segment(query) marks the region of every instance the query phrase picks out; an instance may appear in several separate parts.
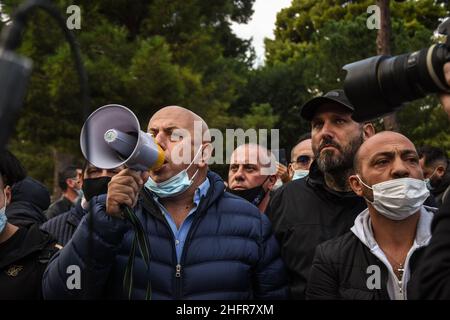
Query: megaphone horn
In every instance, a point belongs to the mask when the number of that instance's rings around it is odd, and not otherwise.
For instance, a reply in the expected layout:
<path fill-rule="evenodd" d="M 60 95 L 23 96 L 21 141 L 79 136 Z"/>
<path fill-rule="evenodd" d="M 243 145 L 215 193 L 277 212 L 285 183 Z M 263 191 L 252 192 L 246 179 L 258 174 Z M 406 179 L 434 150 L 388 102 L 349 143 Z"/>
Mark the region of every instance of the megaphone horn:
<path fill-rule="evenodd" d="M 92 113 L 85 122 L 81 131 L 80 140 L 81 150 L 86 160 L 98 168 L 107 169 L 112 169 L 124 165 L 132 169 L 140 171 L 145 171 L 155 169 L 163 165 L 164 159 L 164 152 L 151 135 L 141 130 L 138 119 L 131 110 L 121 105 L 114 104 L 110 104 L 99 108 Z"/>

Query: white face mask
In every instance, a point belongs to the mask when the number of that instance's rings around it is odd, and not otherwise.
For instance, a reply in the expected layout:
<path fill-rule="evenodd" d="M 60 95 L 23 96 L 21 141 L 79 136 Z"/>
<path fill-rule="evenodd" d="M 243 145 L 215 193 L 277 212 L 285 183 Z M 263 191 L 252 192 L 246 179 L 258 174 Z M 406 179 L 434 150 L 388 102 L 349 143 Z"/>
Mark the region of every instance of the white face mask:
<path fill-rule="evenodd" d="M 403 220 L 416 213 L 420 208 L 428 197 L 429 193 L 425 181 L 412 178 L 403 178 L 390 180 L 376 184 L 370 187 L 363 182 L 361 178 L 357 175 L 358 178 L 362 184 L 373 191 L 374 202 L 368 200 L 378 212 L 387 218 L 393 220 Z"/>
<path fill-rule="evenodd" d="M 305 177 L 309 174 L 309 170 L 308 170 L 299 169 L 294 171 L 294 176 L 293 174 L 292 180 L 295 180 L 300 179 Z"/>

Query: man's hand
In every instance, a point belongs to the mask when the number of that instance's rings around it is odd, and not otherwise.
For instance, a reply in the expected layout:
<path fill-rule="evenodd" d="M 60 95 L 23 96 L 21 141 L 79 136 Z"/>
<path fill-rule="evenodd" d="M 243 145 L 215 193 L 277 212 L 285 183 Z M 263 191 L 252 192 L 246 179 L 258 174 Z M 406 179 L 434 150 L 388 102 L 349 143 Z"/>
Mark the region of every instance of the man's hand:
<path fill-rule="evenodd" d="M 450 121 L 450 94 L 442 94 L 438 97 L 440 97 L 440 100 L 445 112 L 448 114 L 449 119 Z M 450 62 L 447 62 L 444 66 L 444 73 L 447 84 L 450 86 Z"/>
<path fill-rule="evenodd" d="M 281 179 L 283 183 L 286 183 L 290 181 L 290 178 L 288 170 L 286 166 L 282 164 L 277 162 L 277 171 L 276 173 L 277 177 Z"/>
<path fill-rule="evenodd" d="M 148 172 L 140 172 L 129 169 L 124 169 L 112 178 L 108 186 L 106 209 L 106 213 L 112 216 L 121 217 L 122 213 L 121 205 L 126 205 L 130 207 L 134 207 L 137 201 L 139 192 L 147 179 L 149 175 Z"/>

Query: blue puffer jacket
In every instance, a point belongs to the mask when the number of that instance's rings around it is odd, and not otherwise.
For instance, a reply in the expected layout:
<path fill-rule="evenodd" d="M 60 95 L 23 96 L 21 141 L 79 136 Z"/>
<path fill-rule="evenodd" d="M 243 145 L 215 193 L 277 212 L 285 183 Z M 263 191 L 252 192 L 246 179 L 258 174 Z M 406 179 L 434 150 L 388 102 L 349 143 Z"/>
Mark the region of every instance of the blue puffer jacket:
<path fill-rule="evenodd" d="M 149 194 L 143 191 L 142 197 L 147 197 L 147 201 L 140 199 L 135 210 L 148 236 L 151 248 L 150 276 L 152 288 L 152 299 L 285 299 L 288 295 L 286 271 L 279 255 L 279 247 L 272 233 L 269 220 L 258 209 L 248 202 L 224 191 L 225 187 L 223 182 L 217 174 L 209 171 L 208 176 L 211 185 L 206 196 L 201 200 L 191 228 L 187 237 L 180 263 L 181 270 L 177 274 L 177 261 L 173 234 L 168 224 Z M 94 231 L 91 251 L 93 267 L 88 271 L 89 230 L 87 216 L 83 218 L 71 241 L 54 257 L 48 266 L 43 279 L 43 292 L 46 299 L 112 298 L 123 299 L 123 279 L 134 235 L 129 222 L 108 216 L 105 212 L 105 195 L 92 199 L 93 203 Z M 147 285 L 147 270 L 138 249 L 133 271 L 134 283 L 133 299 L 144 299 Z M 73 280 L 72 272 L 68 271 L 71 265 L 79 266 L 81 270 L 81 289 L 67 289 L 67 283 Z"/>

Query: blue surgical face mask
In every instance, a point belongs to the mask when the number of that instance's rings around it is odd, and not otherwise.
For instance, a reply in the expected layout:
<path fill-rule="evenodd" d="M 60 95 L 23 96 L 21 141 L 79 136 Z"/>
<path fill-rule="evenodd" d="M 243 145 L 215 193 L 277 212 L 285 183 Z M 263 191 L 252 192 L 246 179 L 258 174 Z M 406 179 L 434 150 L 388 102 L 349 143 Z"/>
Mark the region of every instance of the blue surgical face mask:
<path fill-rule="evenodd" d="M 434 188 L 431 184 L 431 179 L 435 174 L 437 170 L 437 167 L 429 178 L 423 180 L 426 182 L 426 187 L 427 185 L 428 190 L 432 191 Z"/>
<path fill-rule="evenodd" d="M 294 176 L 293 174 L 292 180 L 295 180 L 300 179 L 305 177 L 309 174 L 309 170 L 308 170 L 299 169 L 294 171 Z"/>
<path fill-rule="evenodd" d="M 6 210 L 6 195 L 4 190 L 3 189 L 4 197 L 4 205 L 1 209 L 0 207 L 0 234 L 5 228 L 7 223 Z"/>
<path fill-rule="evenodd" d="M 198 172 L 198 168 L 190 180 L 187 171 L 192 165 L 202 149 L 201 145 L 194 158 L 187 168 L 181 171 L 177 174 L 167 180 L 160 183 L 157 183 L 149 177 L 145 185 L 146 188 L 155 194 L 160 198 L 173 197 L 181 194 L 187 190 L 192 184 L 194 179 Z"/>
<path fill-rule="evenodd" d="M 74 191 L 76 191 L 78 196 L 77 197 L 77 198 L 76 202 L 84 196 L 84 193 L 82 189 L 77 189 Z"/>

